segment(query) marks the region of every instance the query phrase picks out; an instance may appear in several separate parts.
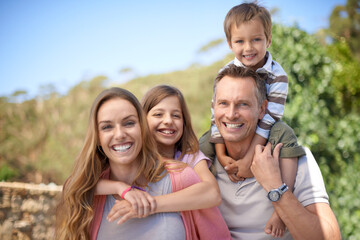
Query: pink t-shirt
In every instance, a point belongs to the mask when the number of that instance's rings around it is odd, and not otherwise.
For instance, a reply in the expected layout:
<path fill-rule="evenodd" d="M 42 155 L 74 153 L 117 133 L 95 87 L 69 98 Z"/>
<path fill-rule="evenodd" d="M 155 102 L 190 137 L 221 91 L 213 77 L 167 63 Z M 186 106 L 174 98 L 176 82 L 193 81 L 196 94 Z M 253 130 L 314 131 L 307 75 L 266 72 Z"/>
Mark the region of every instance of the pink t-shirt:
<path fill-rule="evenodd" d="M 175 159 L 183 162 L 188 164 L 191 168 L 194 168 L 198 162 L 202 160 L 206 160 L 207 162 L 208 167 L 212 166 L 211 165 L 211 160 L 207 157 L 199 150 L 197 154 L 186 154 L 180 159 L 179 158 L 181 154 L 181 152 L 180 151 L 176 151 L 175 155 Z M 193 156 L 195 155 L 195 157 Z"/>

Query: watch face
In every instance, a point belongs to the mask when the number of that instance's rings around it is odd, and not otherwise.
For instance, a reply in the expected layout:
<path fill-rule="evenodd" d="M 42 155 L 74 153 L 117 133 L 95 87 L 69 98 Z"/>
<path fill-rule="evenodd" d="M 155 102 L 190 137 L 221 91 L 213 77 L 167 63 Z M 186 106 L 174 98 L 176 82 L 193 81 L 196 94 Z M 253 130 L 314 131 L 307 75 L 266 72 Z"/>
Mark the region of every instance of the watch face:
<path fill-rule="evenodd" d="M 280 198 L 280 194 L 279 192 L 275 190 L 271 190 L 268 194 L 268 198 L 272 201 L 278 201 Z"/>

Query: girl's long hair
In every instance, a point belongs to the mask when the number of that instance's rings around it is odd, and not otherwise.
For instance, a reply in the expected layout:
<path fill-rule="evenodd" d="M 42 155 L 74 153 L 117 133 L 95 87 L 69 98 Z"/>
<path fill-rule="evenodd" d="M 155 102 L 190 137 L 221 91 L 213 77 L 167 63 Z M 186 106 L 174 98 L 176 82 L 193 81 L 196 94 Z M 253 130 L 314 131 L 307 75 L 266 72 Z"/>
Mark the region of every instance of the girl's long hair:
<path fill-rule="evenodd" d="M 183 118 L 183 135 L 175 145 L 175 149 L 181 151 L 180 159 L 186 154 L 196 154 L 199 150 L 199 146 L 197 138 L 195 133 L 192 127 L 190 114 L 185 101 L 184 97 L 179 89 L 175 87 L 167 85 L 158 85 L 149 90 L 144 96 L 141 101 L 141 103 L 146 114 L 154 107 L 167 97 L 174 96 L 178 98 L 181 107 Z"/>
<path fill-rule="evenodd" d="M 139 102 L 134 95 L 125 89 L 117 88 L 112 88 L 102 91 L 95 100 L 92 106 L 89 119 L 89 123 L 84 144 L 76 160 L 71 174 L 64 184 L 61 201 L 58 207 L 57 222 L 57 230 L 56 234 L 58 239 L 89 239 L 89 230 L 93 217 L 94 212 L 93 207 L 94 190 L 102 172 L 109 167 L 109 161 L 99 145 L 98 134 L 97 114 L 102 104 L 111 99 L 116 98 L 120 98 L 129 101 L 135 108 L 137 112 L 141 129 L 142 143 L 142 147 L 138 157 L 140 161 L 138 172 L 134 180 L 134 184 L 141 175 L 149 182 L 155 182 L 159 180 L 163 177 L 164 165 L 162 161 L 158 161 L 160 156 L 156 149 L 156 143 L 149 132 L 146 117 L 142 108 Z"/>

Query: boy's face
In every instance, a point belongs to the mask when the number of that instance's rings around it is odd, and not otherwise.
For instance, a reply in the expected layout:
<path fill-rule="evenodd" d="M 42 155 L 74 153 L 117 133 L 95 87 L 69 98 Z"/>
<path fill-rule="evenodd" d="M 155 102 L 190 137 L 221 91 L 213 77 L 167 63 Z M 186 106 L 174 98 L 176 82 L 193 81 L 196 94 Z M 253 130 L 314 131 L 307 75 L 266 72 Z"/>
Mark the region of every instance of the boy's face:
<path fill-rule="evenodd" d="M 268 40 L 266 38 L 264 29 L 263 25 L 259 19 L 257 18 L 252 20 L 241 24 L 237 27 L 234 23 L 231 28 L 231 40 L 228 44 L 230 49 L 232 50 L 235 55 L 235 57 L 247 67 L 249 67 L 255 70 L 264 66 L 265 60 L 266 49 L 270 46 L 271 42 L 271 35 Z"/>

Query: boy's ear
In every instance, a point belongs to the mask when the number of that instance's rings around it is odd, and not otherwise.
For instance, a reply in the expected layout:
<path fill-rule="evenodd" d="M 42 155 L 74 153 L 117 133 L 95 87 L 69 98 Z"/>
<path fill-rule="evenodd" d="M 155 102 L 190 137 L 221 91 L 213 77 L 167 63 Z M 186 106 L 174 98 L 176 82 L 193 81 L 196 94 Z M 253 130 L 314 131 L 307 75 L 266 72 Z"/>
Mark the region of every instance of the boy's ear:
<path fill-rule="evenodd" d="M 227 40 L 228 45 L 230 50 L 232 50 L 231 40 L 229 43 L 229 40 Z"/>
<path fill-rule="evenodd" d="M 272 33 L 269 37 L 269 39 L 267 41 L 267 47 L 268 49 L 271 45 L 272 37 Z"/>

